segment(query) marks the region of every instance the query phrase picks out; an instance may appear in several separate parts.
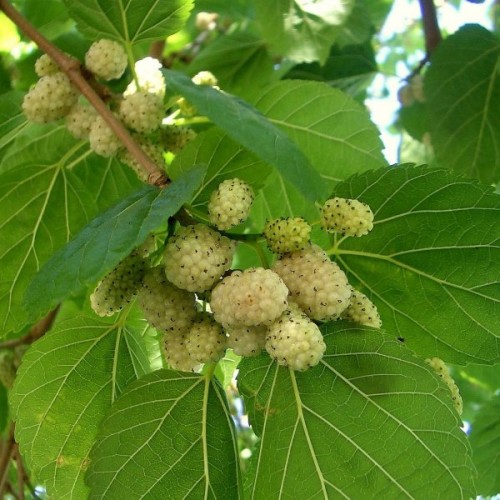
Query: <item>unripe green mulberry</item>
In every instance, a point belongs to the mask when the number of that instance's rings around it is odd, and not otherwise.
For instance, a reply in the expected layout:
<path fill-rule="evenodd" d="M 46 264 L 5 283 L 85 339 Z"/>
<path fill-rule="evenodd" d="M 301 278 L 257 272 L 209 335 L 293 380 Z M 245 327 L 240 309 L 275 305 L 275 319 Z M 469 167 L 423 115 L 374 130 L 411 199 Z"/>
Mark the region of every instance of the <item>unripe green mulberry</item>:
<path fill-rule="evenodd" d="M 92 125 L 97 120 L 97 113 L 92 106 L 81 103 L 76 103 L 71 109 L 66 118 L 66 127 L 73 137 L 80 139 L 88 139 Z"/>
<path fill-rule="evenodd" d="M 211 289 L 224 273 L 230 268 L 235 248 L 235 243 L 226 237 L 202 224 L 197 224 L 191 226 L 181 227 L 174 236 L 169 239 L 164 252 L 164 259 L 167 279 L 179 288 L 194 292 L 201 292 Z"/>
<path fill-rule="evenodd" d="M 303 218 L 281 218 L 267 221 L 263 231 L 263 234 L 266 239 L 269 249 L 274 252 L 280 254 L 302 250 L 308 245 L 310 238 L 311 227 Z"/>
<path fill-rule="evenodd" d="M 338 232 L 347 236 L 358 236 L 366 235 L 373 227 L 373 221 L 374 217 L 370 207 L 366 204 L 354 199 L 347 199 L 336 197 L 325 202 L 321 210 L 322 227 L 329 232 Z"/>
<path fill-rule="evenodd" d="M 46 123 L 60 119 L 67 115 L 70 110 L 77 100 L 78 95 L 75 89 L 66 75 L 60 72 L 43 76 L 24 97 L 22 105 L 22 109 L 28 120 L 37 123 Z"/>
<path fill-rule="evenodd" d="M 14 383 L 16 375 L 15 357 L 12 351 L 5 350 L 0 353 L 0 382 L 6 389 L 11 389 Z"/>
<path fill-rule="evenodd" d="M 211 314 L 207 313 L 199 313 L 196 320 L 194 321 L 186 335 L 186 347 L 189 354 L 192 359 L 200 363 L 212 363 L 216 362 L 223 357 L 226 349 L 226 337 L 221 325 L 214 320 Z"/>
<path fill-rule="evenodd" d="M 188 372 L 196 372 L 200 367 L 201 364 L 191 358 L 187 350 L 186 343 L 186 332 L 175 331 L 165 334 L 164 339 L 165 359 L 171 369 Z"/>
<path fill-rule="evenodd" d="M 212 194 L 208 204 L 209 220 L 218 230 L 227 230 L 245 221 L 249 214 L 254 198 L 254 193 L 251 187 L 247 183 L 237 178 L 224 180 Z"/>
<path fill-rule="evenodd" d="M 247 357 L 258 356 L 265 347 L 267 331 L 267 327 L 263 326 L 252 326 L 247 327 L 226 329 L 228 335 L 227 340 L 227 347 L 231 348 L 236 355 Z"/>
<path fill-rule="evenodd" d="M 114 41 L 105 39 L 101 39 L 93 43 L 85 55 L 85 64 L 88 70 L 92 72 L 96 77 L 106 80 L 110 80 L 120 78 L 123 74 L 127 66 L 128 61 L 126 53 L 122 45 Z"/>
<path fill-rule="evenodd" d="M 179 153 L 187 144 L 196 138 L 196 132 L 188 127 L 180 127 L 173 125 L 169 125 L 161 128 L 160 133 L 160 141 L 164 146 L 165 149 L 175 154 Z"/>
<path fill-rule="evenodd" d="M 459 415 L 461 415 L 463 410 L 463 401 L 458 388 L 453 379 L 450 375 L 449 370 L 443 360 L 437 357 L 432 358 L 425 360 L 434 370 L 442 379 L 448 387 L 451 393 L 452 399 L 456 410 Z"/>
<path fill-rule="evenodd" d="M 147 262 L 145 258 L 149 250 L 146 246 L 141 246 L 124 259 L 108 274 L 99 283 L 90 297 L 91 307 L 99 316 L 110 316 L 119 311 L 135 297 L 141 284 L 147 269 Z"/>
<path fill-rule="evenodd" d="M 222 280 L 212 291 L 210 303 L 215 319 L 227 329 L 238 328 L 246 326 L 269 325 L 280 316 L 287 306 L 288 289 L 278 275 L 271 270 L 260 268 L 251 268 L 244 271 L 236 271 Z"/>
<path fill-rule="evenodd" d="M 287 366 L 294 370 L 303 371 L 317 365 L 322 358 L 326 348 L 322 335 L 317 325 L 313 322 L 297 308 L 292 306 L 288 309 L 269 327 L 265 347 L 270 356 L 274 359 L 281 365 Z"/>
<path fill-rule="evenodd" d="M 38 76 L 41 77 L 49 75 L 54 74 L 60 71 L 58 66 L 47 54 L 43 54 L 35 61 L 35 71 Z"/>
<path fill-rule="evenodd" d="M 122 144 L 118 138 L 111 129 L 102 117 L 98 116 L 92 124 L 90 129 L 89 138 L 90 148 L 97 154 L 101 156 L 108 157 L 114 156 L 122 148 Z"/>
<path fill-rule="evenodd" d="M 140 91 L 126 96 L 121 100 L 119 113 L 122 120 L 128 127 L 138 132 L 147 133 L 154 131 L 160 127 L 164 114 L 163 102 L 162 97 L 156 94 L 143 91 Z"/>
<path fill-rule="evenodd" d="M 319 247 L 315 245 L 310 245 L 304 249 L 286 254 L 275 262 L 273 269 L 282 279 L 290 291 L 289 300 L 296 303 L 308 316 L 315 320 L 333 320 L 338 319 L 341 313 L 348 307 L 351 294 L 351 288 L 344 273 L 337 264 L 331 261 L 326 253 Z"/>
<path fill-rule="evenodd" d="M 356 290 L 352 289 L 352 293 L 348 307 L 341 313 L 341 319 L 346 319 L 362 325 L 370 326 L 374 328 L 380 328 L 382 324 L 377 308 L 366 295 Z"/>
<path fill-rule="evenodd" d="M 157 266 L 147 271 L 144 277 L 143 283 L 138 292 L 137 301 L 144 314 L 145 319 L 155 328 L 161 331 L 186 331 L 191 325 L 197 314 L 195 298 L 194 294 L 178 288 L 166 280 L 164 266 Z"/>

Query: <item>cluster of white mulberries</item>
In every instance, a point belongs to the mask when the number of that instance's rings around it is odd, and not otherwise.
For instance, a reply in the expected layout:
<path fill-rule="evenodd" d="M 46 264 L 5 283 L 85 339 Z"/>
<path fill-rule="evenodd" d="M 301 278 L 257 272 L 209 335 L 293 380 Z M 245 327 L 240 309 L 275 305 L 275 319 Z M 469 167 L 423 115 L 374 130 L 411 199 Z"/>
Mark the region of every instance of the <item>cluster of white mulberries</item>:
<path fill-rule="evenodd" d="M 176 126 L 174 117 L 180 112 L 174 111 L 168 125 L 165 115 L 166 108 L 164 104 L 166 89 L 166 82 L 161 70 L 161 64 L 158 60 L 147 57 L 134 63 L 133 79 L 121 95 L 106 89 L 102 84 L 99 88 L 110 112 L 129 130 L 133 138 L 150 160 L 162 170 L 166 167 L 164 154 L 168 152 L 175 154 L 179 153 L 185 145 L 196 137 L 196 133 L 187 126 Z M 91 105 L 83 98 L 78 99 L 78 92 L 69 79 L 48 55 L 44 54 L 35 62 L 35 70 L 40 79 L 24 97 L 22 108 L 28 120 L 38 123 L 45 123 L 65 118 L 68 131 L 77 139 L 88 140 L 90 148 L 94 153 L 104 157 L 118 156 L 118 160 L 131 168 L 141 180 L 146 182 L 150 174 L 123 145 L 109 125 L 107 119 L 97 113 Z M 105 82 L 123 77 L 126 71 L 129 61 L 124 47 L 117 41 L 102 39 L 92 44 L 85 55 L 85 78 L 93 77 Z M 207 72 L 203 72 L 194 79 L 199 85 L 210 85 L 214 83 L 213 76 Z"/>
<path fill-rule="evenodd" d="M 450 374 L 448 368 L 442 359 L 436 357 L 425 360 L 429 364 L 448 387 L 451 393 L 452 400 L 456 410 L 459 415 L 461 415 L 463 410 L 463 401 L 458 388 Z"/>

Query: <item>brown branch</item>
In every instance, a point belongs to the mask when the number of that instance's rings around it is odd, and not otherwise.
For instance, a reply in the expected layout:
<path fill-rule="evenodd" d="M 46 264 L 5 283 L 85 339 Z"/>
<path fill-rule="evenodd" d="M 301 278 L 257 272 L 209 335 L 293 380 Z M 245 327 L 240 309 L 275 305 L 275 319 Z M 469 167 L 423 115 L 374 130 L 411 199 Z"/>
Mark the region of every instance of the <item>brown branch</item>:
<path fill-rule="evenodd" d="M 18 444 L 16 442 L 14 451 L 14 455 L 16 462 L 17 475 L 18 483 L 18 498 L 21 500 L 25 499 L 24 489 L 27 477 L 19 450 Z"/>
<path fill-rule="evenodd" d="M 16 339 L 8 340 L 4 342 L 0 343 L 0 349 L 13 348 L 22 345 L 29 345 L 42 336 L 51 328 L 59 310 L 59 305 L 49 313 L 32 327 L 28 333 L 22 337 Z"/>
<path fill-rule="evenodd" d="M 151 44 L 149 51 L 149 56 L 156 59 L 161 62 L 162 60 L 163 51 L 164 51 L 166 45 L 166 41 L 164 40 L 160 40 Z"/>
<path fill-rule="evenodd" d="M 422 16 L 423 25 L 425 41 L 426 55 L 426 59 L 428 59 L 432 53 L 440 43 L 442 39 L 437 17 L 436 9 L 433 0 L 419 0 L 420 8 Z"/>
<path fill-rule="evenodd" d="M 6 0 L 0 0 L 0 8 L 12 21 L 54 61 L 102 117 L 121 142 L 138 162 L 148 175 L 148 182 L 161 188 L 168 184 L 169 180 L 164 172 L 147 156 L 120 121 L 114 115 L 82 74 L 80 62 L 76 59 L 65 54 L 44 37 L 39 31 Z"/>
<path fill-rule="evenodd" d="M 10 425 L 8 435 L 3 447 L 2 452 L 0 456 L 0 498 L 3 498 L 6 488 L 11 459 L 15 448 L 15 440 L 14 436 L 15 428 L 15 424 L 12 422 Z"/>

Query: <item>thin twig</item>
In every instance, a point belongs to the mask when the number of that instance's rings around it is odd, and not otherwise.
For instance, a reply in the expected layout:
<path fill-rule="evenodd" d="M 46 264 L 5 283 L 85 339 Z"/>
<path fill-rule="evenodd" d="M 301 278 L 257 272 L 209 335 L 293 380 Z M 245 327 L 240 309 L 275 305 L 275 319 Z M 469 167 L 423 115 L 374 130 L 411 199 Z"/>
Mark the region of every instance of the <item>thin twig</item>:
<path fill-rule="evenodd" d="M 436 9 L 433 0 L 419 0 L 420 8 L 422 16 L 424 32 L 426 53 L 426 58 L 428 59 L 432 53 L 441 42 L 442 38 L 438 22 Z"/>
<path fill-rule="evenodd" d="M 5 341 L 0 344 L 0 349 L 13 348 L 22 345 L 29 345 L 42 336 L 51 328 L 59 310 L 59 305 L 49 313 L 32 327 L 28 333 L 22 337 L 15 339 Z"/>
<path fill-rule="evenodd" d="M 149 56 L 156 59 L 161 62 L 164 49 L 165 49 L 166 41 L 164 40 L 158 40 L 160 41 L 153 42 L 150 47 L 149 52 Z"/>
<path fill-rule="evenodd" d="M 42 35 L 39 31 L 6 0 L 0 0 L 0 9 L 32 40 L 54 61 L 102 117 L 118 138 L 148 175 L 148 182 L 159 187 L 165 187 L 169 182 L 167 176 L 144 152 L 120 121 L 115 116 L 82 74 L 80 61 L 62 52 Z"/>
<path fill-rule="evenodd" d="M 14 450 L 14 455 L 16 462 L 17 469 L 18 487 L 18 498 L 21 500 L 25 499 L 24 489 L 25 485 L 26 473 L 22 462 L 22 458 L 19 451 L 19 447 L 16 442 Z"/>
<path fill-rule="evenodd" d="M 15 425 L 13 421 L 10 425 L 7 438 L 6 440 L 0 456 L 0 498 L 3 498 L 3 494 L 5 493 L 7 484 L 8 478 L 9 469 L 11 464 L 11 460 L 15 447 L 15 439 L 14 435 L 15 431 Z"/>

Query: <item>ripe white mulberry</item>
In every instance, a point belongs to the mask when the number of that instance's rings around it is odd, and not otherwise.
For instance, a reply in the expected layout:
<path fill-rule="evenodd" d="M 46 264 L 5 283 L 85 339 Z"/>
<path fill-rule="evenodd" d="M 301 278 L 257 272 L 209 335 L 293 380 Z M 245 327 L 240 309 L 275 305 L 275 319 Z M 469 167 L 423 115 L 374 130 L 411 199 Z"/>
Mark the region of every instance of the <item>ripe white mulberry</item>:
<path fill-rule="evenodd" d="M 165 95 L 166 90 L 164 77 L 161 71 L 162 65 L 156 58 L 148 57 L 137 61 L 134 66 L 140 89 L 143 91 L 159 95 L 162 99 Z M 136 83 L 134 79 L 127 87 L 123 95 L 126 96 L 137 92 L 138 90 Z"/>
<path fill-rule="evenodd" d="M 347 199 L 336 197 L 327 201 L 321 209 L 322 227 L 329 232 L 338 232 L 344 235 L 351 236 L 358 236 L 366 235 L 373 227 L 373 214 L 369 206 L 366 204 L 354 199 Z"/>
<path fill-rule="evenodd" d="M 282 279 L 290 291 L 289 300 L 296 303 L 308 316 L 315 320 L 336 320 L 344 310 L 348 307 L 351 294 L 351 288 L 344 273 L 335 262 L 331 261 L 326 253 L 319 247 L 315 245 L 310 245 L 304 249 L 286 254 L 275 262 L 273 269 Z"/>
<path fill-rule="evenodd" d="M 208 204 L 209 220 L 218 230 L 227 230 L 243 222 L 248 216 L 252 204 L 254 200 L 254 193 L 251 187 L 245 182 L 237 178 L 224 180 L 212 194 Z"/>
<path fill-rule="evenodd" d="M 200 367 L 200 363 L 192 359 L 190 356 L 186 346 L 186 332 L 175 331 L 165 334 L 164 339 L 164 348 L 165 358 L 167 363 L 171 369 L 188 372 L 192 372 L 197 371 Z"/>
<path fill-rule="evenodd" d="M 269 249 L 274 252 L 280 254 L 296 251 L 303 249 L 308 245 L 310 238 L 311 227 L 303 218 L 293 218 L 292 217 L 269 220 L 264 227 L 263 234 L 266 239 Z"/>
<path fill-rule="evenodd" d="M 346 319 L 362 325 L 370 326 L 376 328 L 380 328 L 382 324 L 377 308 L 366 295 L 356 290 L 352 289 L 352 293 L 348 307 L 341 313 L 341 319 Z"/>
<path fill-rule="evenodd" d="M 90 148 L 98 155 L 106 157 L 114 156 L 122 148 L 122 144 L 118 138 L 111 129 L 102 117 L 98 116 L 94 121 L 91 126 L 89 134 L 89 138 Z"/>
<path fill-rule="evenodd" d="M 77 100 L 78 95 L 75 89 L 66 75 L 60 72 L 41 77 L 23 98 L 22 109 L 28 120 L 37 123 L 45 123 L 57 120 L 66 116 Z"/>
<path fill-rule="evenodd" d="M 463 401 L 458 388 L 450 374 L 448 368 L 442 359 L 436 357 L 425 360 L 443 380 L 450 390 L 453 403 L 458 414 L 461 415 L 463 410 Z"/>
<path fill-rule="evenodd" d="M 198 224 L 190 226 L 181 227 L 174 236 L 169 239 L 164 252 L 164 259 L 167 279 L 179 288 L 194 292 L 202 292 L 210 289 L 230 267 L 235 248 L 235 243 L 226 237 L 202 224 Z"/>
<path fill-rule="evenodd" d="M 214 320 L 211 314 L 207 313 L 199 313 L 198 318 L 194 321 L 186 335 L 186 347 L 189 354 L 192 359 L 200 363 L 212 363 L 216 362 L 223 357 L 226 349 L 226 337 L 221 325 Z"/>
<path fill-rule="evenodd" d="M 216 320 L 228 329 L 246 326 L 268 325 L 281 315 L 287 306 L 288 289 L 278 275 L 271 270 L 260 268 L 251 268 L 243 271 L 236 271 L 222 280 L 212 291 L 210 305 Z"/>
<path fill-rule="evenodd" d="M 294 370 L 303 371 L 317 365 L 322 358 L 326 348 L 322 335 L 317 325 L 313 322 L 303 313 L 299 309 L 292 306 L 288 309 L 269 327 L 265 347 L 270 356 L 274 359 L 281 365 L 287 366 Z"/>
<path fill-rule="evenodd" d="M 97 118 L 97 114 L 93 107 L 82 103 L 76 103 L 71 109 L 66 118 L 66 126 L 71 135 L 78 139 L 88 139 L 92 125 Z"/>
<path fill-rule="evenodd" d="M 120 43 L 110 40 L 102 39 L 93 43 L 85 55 L 85 64 L 86 68 L 99 78 L 106 80 L 110 80 L 120 78 L 123 74 L 128 64 L 126 52 Z"/>
<path fill-rule="evenodd" d="M 267 327 L 263 326 L 248 326 L 250 327 L 232 328 L 226 330 L 228 336 L 227 339 L 227 347 L 233 349 L 234 353 L 240 356 L 250 357 L 259 355 L 265 347 Z"/>
<path fill-rule="evenodd" d="M 46 54 L 42 54 L 35 62 L 35 71 L 38 76 L 41 77 L 56 73 L 60 71 L 56 63 Z"/>
<path fill-rule="evenodd" d="M 148 271 L 144 277 L 142 286 L 139 290 L 137 298 L 138 303 L 144 314 L 145 319 L 154 327 L 161 331 L 186 331 L 191 325 L 197 314 L 195 298 L 194 294 L 178 288 L 167 281 L 163 266 L 156 266 Z"/>
<path fill-rule="evenodd" d="M 121 100 L 119 113 L 122 120 L 128 127 L 138 132 L 146 133 L 151 132 L 160 127 L 164 114 L 163 102 L 162 97 L 156 94 L 143 91 L 140 91 L 126 96 Z"/>
<path fill-rule="evenodd" d="M 147 264 L 141 247 L 133 252 L 119 263 L 116 267 L 101 280 L 90 297 L 91 307 L 99 316 L 110 316 L 119 311 L 135 297 L 144 277 L 147 268 Z"/>

